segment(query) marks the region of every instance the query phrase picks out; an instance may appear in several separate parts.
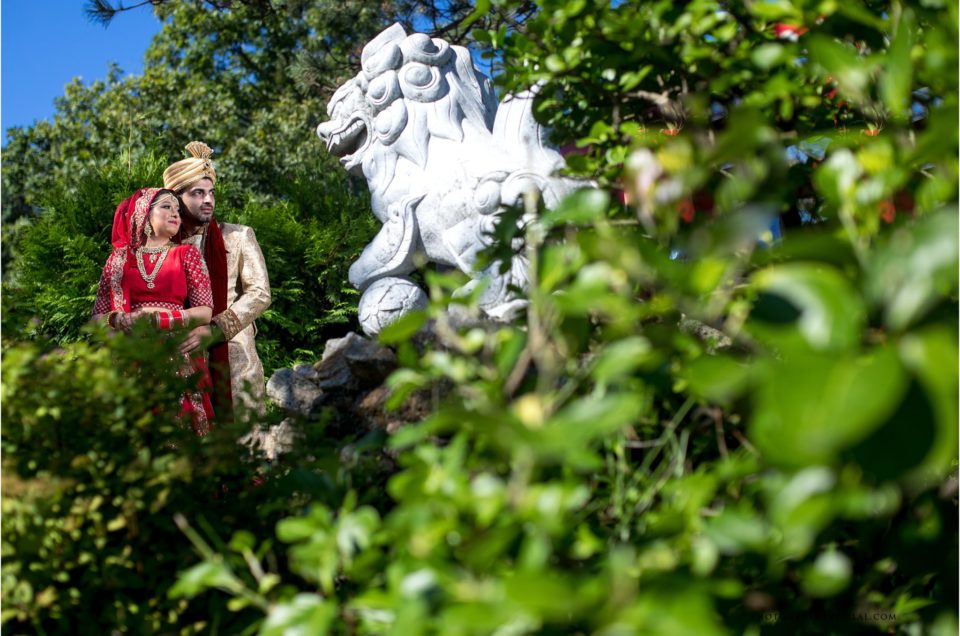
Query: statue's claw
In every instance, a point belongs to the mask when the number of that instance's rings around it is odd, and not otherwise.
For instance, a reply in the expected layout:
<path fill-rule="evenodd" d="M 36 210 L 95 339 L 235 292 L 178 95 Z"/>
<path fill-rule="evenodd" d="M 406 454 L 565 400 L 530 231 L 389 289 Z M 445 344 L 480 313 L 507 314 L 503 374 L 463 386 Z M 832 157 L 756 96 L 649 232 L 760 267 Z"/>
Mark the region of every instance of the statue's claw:
<path fill-rule="evenodd" d="M 418 246 L 417 224 L 415 214 L 416 207 L 425 195 L 421 195 L 404 198 L 399 204 L 391 205 L 388 211 L 388 217 L 379 232 L 363 251 L 358 259 L 351 266 L 348 274 L 350 283 L 362 291 L 377 279 L 389 276 L 402 276 L 415 270 L 413 259 Z"/>

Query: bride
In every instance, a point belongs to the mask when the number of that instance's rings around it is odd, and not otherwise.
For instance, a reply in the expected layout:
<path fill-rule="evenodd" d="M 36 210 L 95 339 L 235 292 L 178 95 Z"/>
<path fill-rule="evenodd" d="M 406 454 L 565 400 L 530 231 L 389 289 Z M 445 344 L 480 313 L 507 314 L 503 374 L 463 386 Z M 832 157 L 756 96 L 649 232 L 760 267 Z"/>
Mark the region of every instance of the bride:
<path fill-rule="evenodd" d="M 209 323 L 212 316 L 213 301 L 208 271 L 200 253 L 195 247 L 174 242 L 180 228 L 180 201 L 173 192 L 165 189 L 145 188 L 137 191 L 118 206 L 114 217 L 112 237 L 114 248 L 103 269 L 93 310 L 94 319 L 105 321 L 115 330 L 128 332 L 136 321 L 148 321 L 159 330 L 178 331 Z M 209 372 L 203 354 L 192 356 L 176 353 L 183 358 L 178 363 L 178 373 L 185 378 L 195 373 L 200 374 L 199 389 L 185 393 L 181 401 L 183 414 L 190 417 L 193 430 L 198 435 L 206 435 L 210 429 L 213 413 L 209 392 L 211 386 Z"/>

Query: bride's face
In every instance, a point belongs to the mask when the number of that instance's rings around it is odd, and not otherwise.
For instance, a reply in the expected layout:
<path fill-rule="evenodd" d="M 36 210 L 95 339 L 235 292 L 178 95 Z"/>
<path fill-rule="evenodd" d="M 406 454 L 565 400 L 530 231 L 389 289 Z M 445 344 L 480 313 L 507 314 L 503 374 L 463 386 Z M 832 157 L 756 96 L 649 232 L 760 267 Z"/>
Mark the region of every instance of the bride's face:
<path fill-rule="evenodd" d="M 179 230 L 181 222 L 180 215 L 179 204 L 176 198 L 168 193 L 158 198 L 151 207 L 149 219 L 155 236 L 164 239 L 169 239 L 176 235 Z"/>

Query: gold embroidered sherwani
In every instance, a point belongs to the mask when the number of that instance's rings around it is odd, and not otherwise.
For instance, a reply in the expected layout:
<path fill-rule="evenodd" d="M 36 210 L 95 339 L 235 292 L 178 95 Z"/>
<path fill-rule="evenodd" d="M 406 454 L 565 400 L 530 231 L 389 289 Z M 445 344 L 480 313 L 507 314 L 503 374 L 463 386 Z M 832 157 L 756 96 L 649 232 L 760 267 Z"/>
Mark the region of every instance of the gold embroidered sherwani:
<path fill-rule="evenodd" d="M 271 303 L 271 296 L 268 275 L 263 255 L 252 229 L 241 224 L 220 223 L 221 230 L 227 255 L 227 309 L 213 318 L 211 322 L 221 329 L 228 345 L 233 403 L 236 410 L 242 404 L 256 413 L 263 414 L 265 410 L 265 381 L 263 368 L 255 347 L 256 326 L 254 322 Z M 203 253 L 202 241 L 205 233 L 201 230 L 183 242 L 195 245 Z"/>

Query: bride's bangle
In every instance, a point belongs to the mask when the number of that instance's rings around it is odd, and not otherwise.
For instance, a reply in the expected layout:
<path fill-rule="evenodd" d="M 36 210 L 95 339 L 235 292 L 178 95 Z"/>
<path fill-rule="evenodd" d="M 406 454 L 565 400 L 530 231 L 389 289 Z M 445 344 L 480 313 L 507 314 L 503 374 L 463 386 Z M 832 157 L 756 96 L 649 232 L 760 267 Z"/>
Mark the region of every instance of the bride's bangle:
<path fill-rule="evenodd" d="M 167 330 L 182 328 L 185 324 L 183 313 L 179 310 L 174 310 L 170 312 L 157 312 L 154 314 L 155 318 L 155 323 L 158 329 Z"/>

